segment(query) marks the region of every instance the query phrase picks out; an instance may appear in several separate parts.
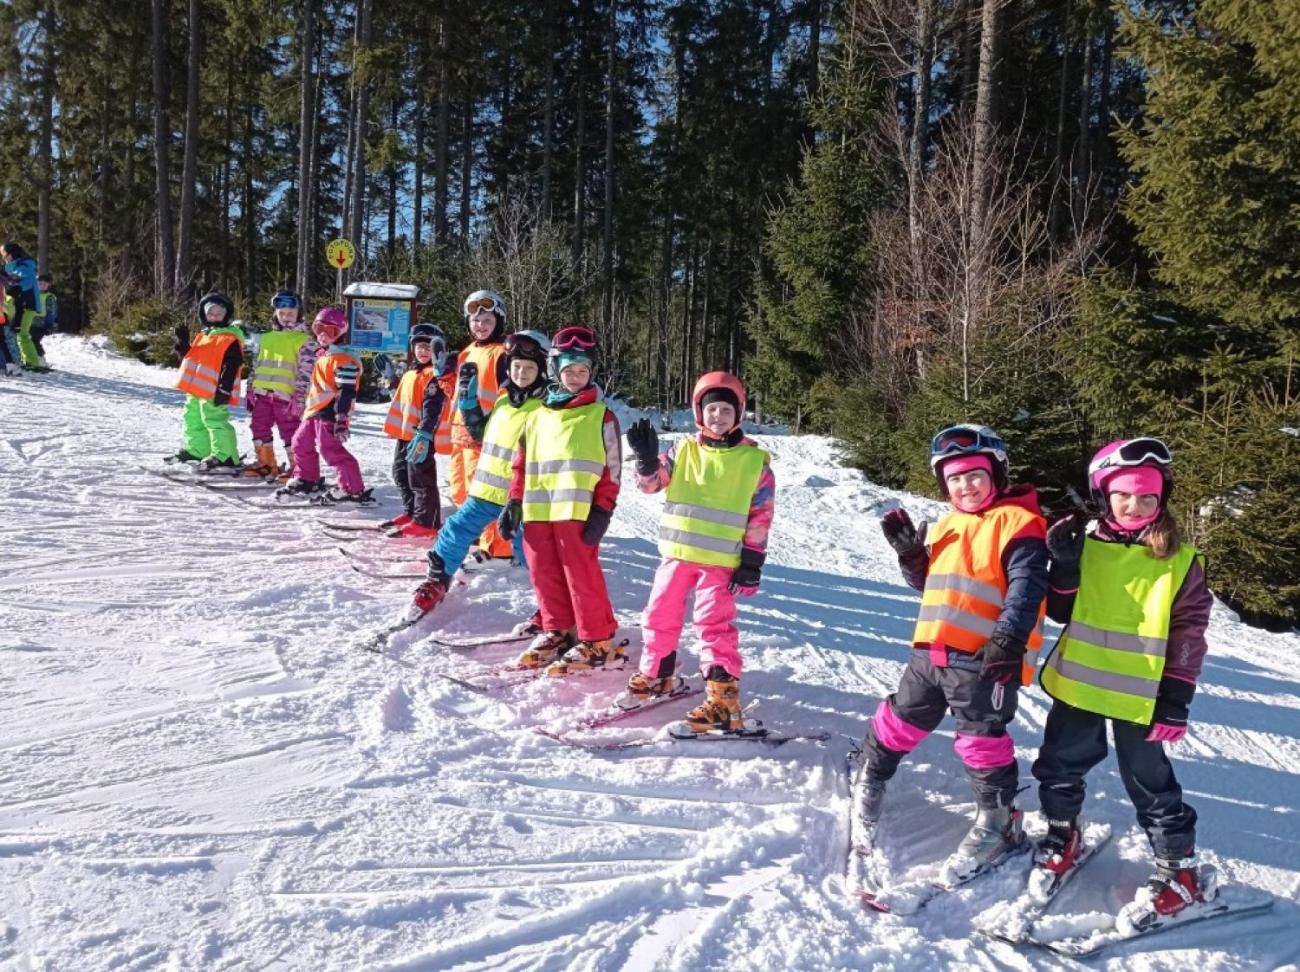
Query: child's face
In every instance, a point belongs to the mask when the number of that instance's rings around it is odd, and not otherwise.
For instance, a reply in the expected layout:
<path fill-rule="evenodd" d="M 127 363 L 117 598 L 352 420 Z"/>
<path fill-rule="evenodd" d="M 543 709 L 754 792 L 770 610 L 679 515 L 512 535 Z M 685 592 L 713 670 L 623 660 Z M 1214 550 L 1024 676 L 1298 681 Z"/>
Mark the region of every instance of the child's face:
<path fill-rule="evenodd" d="M 38 283 L 39 289 L 43 292 L 47 292 L 52 284 L 48 281 L 44 280 L 40 280 Z"/>
<path fill-rule="evenodd" d="M 720 438 L 728 434 L 734 427 L 736 423 L 735 408 L 728 402 L 712 402 L 704 406 L 702 413 L 704 425 L 711 434 Z"/>
<path fill-rule="evenodd" d="M 211 303 L 205 306 L 204 313 L 205 320 L 210 324 L 221 324 L 225 321 L 226 311 L 220 304 L 215 303 Z"/>
<path fill-rule="evenodd" d="M 427 342 L 419 342 L 413 345 L 413 354 L 416 361 L 421 365 L 428 365 L 433 359 L 433 352 L 431 344 Z"/>
<path fill-rule="evenodd" d="M 990 474 L 982 469 L 973 469 L 946 476 L 945 481 L 948 489 L 950 500 L 957 509 L 969 513 L 978 512 L 987 502 L 992 494 L 993 486 Z"/>
<path fill-rule="evenodd" d="M 1110 511 L 1115 522 L 1123 529 L 1140 529 L 1152 521 L 1159 509 L 1159 496 L 1155 494 L 1134 494 L 1116 491 L 1109 494 Z"/>
<path fill-rule="evenodd" d="M 516 357 L 511 360 L 509 370 L 510 380 L 516 387 L 522 389 L 530 387 L 537 379 L 540 369 L 536 362 L 523 358 Z"/>
<path fill-rule="evenodd" d="M 579 392 L 588 385 L 591 375 L 591 369 L 588 365 L 580 363 L 574 363 L 565 367 L 560 374 L 561 385 L 569 392 Z"/>
<path fill-rule="evenodd" d="M 474 339 L 478 341 L 485 341 L 491 336 L 496 324 L 495 315 L 490 310 L 478 309 L 469 317 L 469 329 Z"/>
<path fill-rule="evenodd" d="M 277 324 L 284 328 L 288 328 L 297 323 L 299 313 L 297 308 L 275 308 L 274 315 Z"/>

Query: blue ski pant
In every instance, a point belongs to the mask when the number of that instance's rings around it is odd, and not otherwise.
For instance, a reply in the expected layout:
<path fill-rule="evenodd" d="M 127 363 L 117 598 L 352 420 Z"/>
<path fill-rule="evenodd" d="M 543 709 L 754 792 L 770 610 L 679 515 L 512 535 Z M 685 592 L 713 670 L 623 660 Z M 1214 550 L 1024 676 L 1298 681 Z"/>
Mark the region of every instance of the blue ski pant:
<path fill-rule="evenodd" d="M 477 542 L 485 527 L 496 520 L 504 507 L 471 495 L 451 516 L 445 519 L 439 531 L 433 551 L 443 563 L 448 574 L 453 574 L 460 568 L 471 546 Z M 515 563 L 523 562 L 523 528 L 516 532 L 512 542 Z"/>

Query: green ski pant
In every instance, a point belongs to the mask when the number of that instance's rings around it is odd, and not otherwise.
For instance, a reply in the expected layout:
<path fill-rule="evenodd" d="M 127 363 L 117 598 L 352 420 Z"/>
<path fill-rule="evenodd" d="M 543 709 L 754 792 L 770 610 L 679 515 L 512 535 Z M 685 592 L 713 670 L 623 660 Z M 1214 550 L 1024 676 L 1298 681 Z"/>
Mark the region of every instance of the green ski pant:
<path fill-rule="evenodd" d="M 200 458 L 214 456 L 220 460 L 238 461 L 238 449 L 235 431 L 231 423 L 228 406 L 219 406 L 193 395 L 187 395 L 184 413 L 184 450 Z"/>
<path fill-rule="evenodd" d="M 37 316 L 33 310 L 24 310 L 21 316 L 21 321 L 17 336 L 23 365 L 28 368 L 37 368 L 40 364 L 40 356 L 31 337 L 31 329 Z"/>

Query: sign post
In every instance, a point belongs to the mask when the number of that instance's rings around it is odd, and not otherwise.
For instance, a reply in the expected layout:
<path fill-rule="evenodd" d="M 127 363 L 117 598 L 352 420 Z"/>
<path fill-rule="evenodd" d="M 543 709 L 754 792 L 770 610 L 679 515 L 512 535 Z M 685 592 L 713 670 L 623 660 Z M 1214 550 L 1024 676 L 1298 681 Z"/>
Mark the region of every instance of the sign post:
<path fill-rule="evenodd" d="M 327 245 L 326 250 L 327 262 L 336 269 L 336 303 L 341 302 L 343 294 L 342 277 L 344 270 L 352 266 L 355 261 L 355 249 L 349 240 L 342 238 L 336 238 Z"/>

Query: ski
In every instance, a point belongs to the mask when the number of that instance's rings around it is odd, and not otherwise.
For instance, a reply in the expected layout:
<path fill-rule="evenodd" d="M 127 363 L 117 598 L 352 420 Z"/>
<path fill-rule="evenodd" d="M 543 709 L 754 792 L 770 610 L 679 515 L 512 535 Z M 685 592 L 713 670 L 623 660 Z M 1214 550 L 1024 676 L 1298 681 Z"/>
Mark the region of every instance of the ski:
<path fill-rule="evenodd" d="M 422 613 L 414 617 L 409 616 L 393 622 L 362 640 L 356 643 L 355 647 L 359 650 L 368 651 L 379 654 L 385 654 L 390 639 L 394 635 L 410 628 L 419 623 L 426 616 Z"/>
<path fill-rule="evenodd" d="M 511 634 L 462 639 L 431 638 L 426 641 L 435 646 L 455 650 L 472 650 L 482 647 L 516 644 L 532 640 L 533 634 L 516 635 Z"/>
<path fill-rule="evenodd" d="M 1014 900 L 1001 902 L 983 913 L 975 920 L 975 928 L 981 934 L 991 939 L 1015 945 L 1028 941 L 1036 924 L 1050 908 L 1053 901 L 1081 868 L 1111 839 L 1112 830 L 1108 824 L 1091 824 L 1084 827 L 1082 846 L 1074 866 L 1063 875 L 1054 876 L 1044 869 L 1031 869 L 1029 881 L 1031 886 Z M 1041 871 L 1042 879 L 1034 886 Z"/>
<path fill-rule="evenodd" d="M 657 708 L 669 702 L 694 696 L 703 693 L 703 688 L 684 679 L 679 678 L 672 691 L 662 695 L 636 700 L 623 692 L 609 707 L 583 718 L 575 724 L 574 730 L 590 730 L 604 727 Z"/>
<path fill-rule="evenodd" d="M 385 528 L 385 523 L 368 523 L 325 521 L 321 521 L 320 525 L 324 528 L 344 532 L 350 532 L 365 533 L 369 532 L 382 533 Z"/>
<path fill-rule="evenodd" d="M 257 508 L 273 508 L 252 499 L 239 490 L 221 486 L 215 482 L 207 480 L 196 475 L 174 474 L 169 471 L 142 466 L 140 468 L 147 473 L 172 483 L 197 487 L 222 496 L 227 499 Z"/>
<path fill-rule="evenodd" d="M 1260 913 L 1272 908 L 1274 900 L 1271 896 L 1250 888 L 1230 887 L 1221 890 L 1218 896 L 1208 902 L 1192 905 L 1178 914 L 1145 929 L 1128 929 L 1121 931 L 1114 922 L 1089 934 L 1052 939 L 1042 939 L 1032 936 L 1027 941 L 1062 956 L 1077 958 L 1091 957 L 1106 949 L 1134 940 L 1207 920 Z"/>
<path fill-rule="evenodd" d="M 987 863 L 956 881 L 944 883 L 941 877 L 943 866 L 942 862 L 916 868 L 912 873 L 918 875 L 899 883 L 881 887 L 864 887 L 857 892 L 863 904 L 876 911 L 900 915 L 914 914 L 933 900 L 998 870 L 1028 851 L 1031 842 L 1027 838 L 997 860 Z"/>
<path fill-rule="evenodd" d="M 609 742 L 581 739 L 540 727 L 534 727 L 535 732 L 549 739 L 571 747 L 597 753 L 614 752 L 641 748 L 668 743 L 691 742 L 717 743 L 730 741 L 759 742 L 774 748 L 796 741 L 807 741 L 820 742 L 829 739 L 829 733 L 821 732 L 802 734 L 796 733 L 786 734 L 769 731 L 759 734 L 715 733 L 696 734 L 693 740 L 687 740 L 677 737 L 656 735 L 650 738 Z"/>
<path fill-rule="evenodd" d="M 410 571 L 401 572 L 401 571 L 386 572 L 374 569 L 356 560 L 348 559 L 348 566 L 357 573 L 374 579 L 389 580 L 401 579 L 406 580 L 425 579 L 427 574 L 423 571 L 414 572 Z"/>

